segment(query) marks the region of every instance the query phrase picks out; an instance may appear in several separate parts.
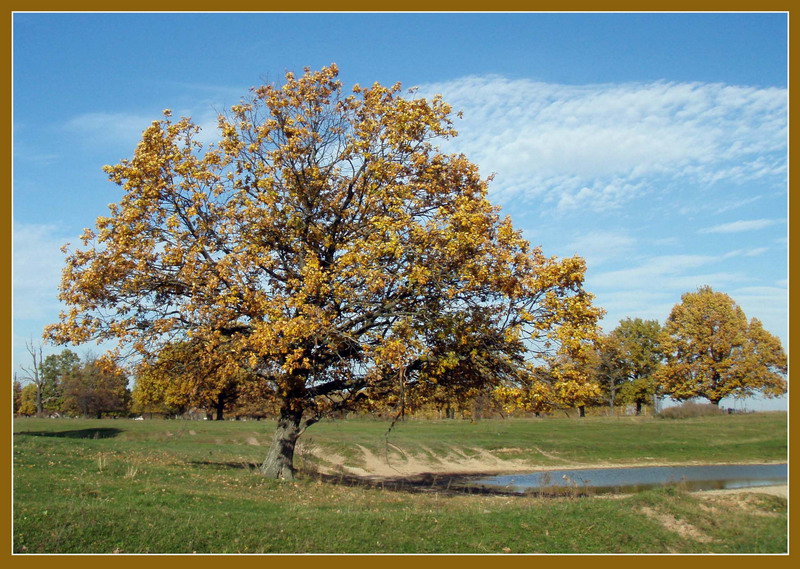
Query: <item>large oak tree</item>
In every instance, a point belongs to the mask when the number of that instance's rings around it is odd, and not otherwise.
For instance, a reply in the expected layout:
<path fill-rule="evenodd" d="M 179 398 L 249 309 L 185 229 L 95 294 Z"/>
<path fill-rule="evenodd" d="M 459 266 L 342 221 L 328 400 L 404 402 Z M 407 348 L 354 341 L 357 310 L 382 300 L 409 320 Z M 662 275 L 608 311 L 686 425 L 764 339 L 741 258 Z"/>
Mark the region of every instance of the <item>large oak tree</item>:
<path fill-rule="evenodd" d="M 450 107 L 437 96 L 430 100 L 401 96 L 399 86 L 355 87 L 345 94 L 335 65 L 298 76 L 288 73 L 282 85 L 263 85 L 219 119 L 220 141 L 204 148 L 198 140 L 198 128 L 188 117 L 173 121 L 169 112 L 146 130 L 132 158 L 106 168 L 111 180 L 123 188 L 122 199 L 83 236 L 83 248 L 69 253 L 59 296 L 69 307 L 45 335 L 58 343 L 111 338 L 144 354 L 155 354 L 163 344 L 192 340 L 217 353 L 219 367 L 239 370 L 244 366 L 278 396 L 281 416 L 262 471 L 272 477 L 293 477 L 294 442 L 306 428 L 330 412 L 389 398 L 421 397 L 445 389 L 457 393 L 503 381 L 526 381 L 530 367 L 526 359 L 556 352 L 577 353 L 594 334 L 599 313 L 583 288 L 584 262 L 578 257 L 556 260 L 531 247 L 487 199 L 487 182 L 465 156 L 441 154 L 433 140 L 455 136 Z"/>
<path fill-rule="evenodd" d="M 661 347 L 666 363 L 655 373 L 662 391 L 678 401 L 702 396 L 716 406 L 725 396 L 744 397 L 759 392 L 769 397 L 777 396 L 787 392 L 787 383 L 784 377 L 787 371 L 787 358 L 779 339 L 765 330 L 758 319 L 747 320 L 744 312 L 729 295 L 704 286 L 694 292 L 684 293 L 681 302 L 672 309 L 663 329 Z"/>

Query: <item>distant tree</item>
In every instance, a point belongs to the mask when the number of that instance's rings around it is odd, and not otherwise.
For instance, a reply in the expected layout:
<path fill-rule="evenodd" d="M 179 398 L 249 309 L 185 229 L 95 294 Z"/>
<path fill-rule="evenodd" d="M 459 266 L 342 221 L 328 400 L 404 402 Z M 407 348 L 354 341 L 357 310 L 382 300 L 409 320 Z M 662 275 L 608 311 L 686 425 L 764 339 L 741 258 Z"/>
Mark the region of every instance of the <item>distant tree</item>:
<path fill-rule="evenodd" d="M 131 394 L 131 413 L 136 415 L 143 416 L 147 415 L 152 418 L 153 415 L 168 416 L 180 415 L 185 410 L 170 408 L 159 399 L 155 400 L 150 399 L 147 394 L 142 391 L 139 387 L 139 379 L 137 376 Z"/>
<path fill-rule="evenodd" d="M 38 389 L 36 385 L 31 382 L 23 387 L 20 393 L 20 402 L 18 412 L 20 415 L 27 416 L 31 416 L 37 414 L 37 407 Z"/>
<path fill-rule="evenodd" d="M 643 405 L 653 404 L 656 394 L 657 384 L 654 379 L 654 374 L 661 364 L 662 359 L 660 343 L 661 328 L 658 321 L 626 318 L 610 333 L 602 337 L 599 343 L 600 360 L 599 375 L 604 379 L 602 383 L 613 409 L 619 393 L 621 402 L 635 404 L 637 415 L 641 414 Z"/>
<path fill-rule="evenodd" d="M 26 343 L 26 349 L 31 358 L 31 363 L 20 368 L 26 373 L 22 380 L 35 386 L 35 414 L 42 417 L 48 411 L 53 410 L 57 403 L 58 397 L 58 393 L 57 386 L 52 383 L 53 377 L 45 373 L 44 364 L 43 347 L 41 343 L 36 344 L 32 341 Z"/>
<path fill-rule="evenodd" d="M 23 388 L 21 383 L 18 379 L 15 372 L 14 377 L 12 384 L 12 391 L 13 411 L 14 415 L 18 415 L 21 404 L 21 397 Z"/>
<path fill-rule="evenodd" d="M 770 398 L 786 392 L 787 359 L 779 339 L 765 330 L 760 321 L 754 318 L 748 321 L 743 311 L 730 296 L 705 286 L 694 292 L 683 294 L 681 302 L 673 308 L 665 324 L 661 340 L 665 363 L 656 374 L 662 390 L 676 400 L 685 400 L 701 396 L 717 406 L 724 397 L 745 397 L 759 392 Z"/>
<path fill-rule="evenodd" d="M 466 393 L 463 383 L 493 385 L 530 357 L 569 349 L 569 344 L 593 336 L 600 313 L 583 287 L 585 264 L 581 258 L 555 259 L 530 246 L 488 200 L 488 182 L 465 156 L 442 154 L 433 141 L 455 136 L 451 108 L 439 98 L 401 97 L 400 86 L 356 86 L 345 94 L 335 65 L 299 77 L 289 72 L 283 85 L 263 85 L 219 120 L 221 139 L 217 146 L 202 148 L 197 127 L 188 117 L 173 122 L 170 112 L 146 129 L 132 159 L 105 168 L 111 180 L 124 188 L 123 198 L 83 236 L 83 248 L 68 255 L 60 298 L 68 307 L 45 336 L 58 343 L 110 339 L 146 355 L 158 352 L 165 344 L 192 339 L 210 347 L 224 337 L 229 345 L 217 356 L 262 377 L 280 400 L 278 425 L 260 472 L 274 478 L 292 478 L 294 448 L 299 435 L 323 417 L 384 398 L 426 392 L 432 384 Z"/>
<path fill-rule="evenodd" d="M 146 358 L 137 368 L 132 391 L 132 402 L 136 413 L 157 413 L 172 416 L 182 415 L 190 409 L 192 394 L 189 389 L 183 389 L 181 378 L 166 373 L 170 365 L 156 357 Z"/>
<path fill-rule="evenodd" d="M 622 385 L 619 392 L 619 399 L 623 404 L 627 405 L 631 404 L 635 406 L 635 414 L 638 416 L 643 413 L 643 408 L 647 405 L 651 405 L 654 410 L 656 406 L 656 399 L 659 394 L 659 385 L 655 375 L 637 378 Z"/>
<path fill-rule="evenodd" d="M 63 411 L 63 388 L 65 381 L 77 372 L 81 364 L 79 356 L 70 350 L 66 349 L 59 354 L 51 354 L 44 358 L 41 365 L 41 373 L 43 381 L 43 402 L 44 410 L 51 413 Z"/>
<path fill-rule="evenodd" d="M 99 358 L 88 356 L 84 362 L 76 368 L 74 372 L 64 378 L 63 389 L 63 408 L 65 412 L 82 416 L 100 418 L 105 414 L 126 414 L 130 404 L 130 393 L 128 387 L 128 379 L 126 373 L 112 361 L 106 358 Z"/>
<path fill-rule="evenodd" d="M 587 353 L 583 358 L 563 357 L 551 361 L 549 372 L 552 378 L 552 387 L 554 399 L 557 406 L 566 409 L 574 408 L 578 410 L 580 417 L 585 417 L 585 408 L 598 405 L 601 401 L 602 389 L 597 377 L 597 352 L 591 348 L 587 348 Z"/>
<path fill-rule="evenodd" d="M 220 357 L 221 351 L 225 349 L 227 342 L 223 340 L 212 345 L 188 341 L 168 344 L 156 355 L 145 358 L 138 369 L 136 383 L 137 401 L 141 404 L 161 404 L 176 411 L 193 407 L 197 407 L 214 412 L 216 420 L 223 420 L 226 408 L 231 409 L 236 403 L 241 385 L 247 381 L 260 381 L 257 377 L 240 365 L 235 365 L 235 360 Z"/>
<path fill-rule="evenodd" d="M 612 412 L 618 402 L 618 394 L 622 387 L 629 381 L 622 339 L 617 335 L 610 333 L 599 336 L 597 348 L 598 357 L 597 362 L 596 378 Z"/>
<path fill-rule="evenodd" d="M 496 402 L 507 412 L 521 411 L 525 413 L 532 413 L 538 416 L 550 413 L 555 407 L 555 397 L 553 391 L 552 377 L 544 367 L 534 368 L 530 381 L 525 384 L 506 384 L 498 386 L 494 389 L 493 396 Z"/>
<path fill-rule="evenodd" d="M 249 381 L 245 381 L 239 384 L 237 390 L 237 396 L 229 415 L 238 418 L 253 418 L 257 419 L 278 417 L 280 412 L 280 399 L 268 382 L 256 377 Z"/>

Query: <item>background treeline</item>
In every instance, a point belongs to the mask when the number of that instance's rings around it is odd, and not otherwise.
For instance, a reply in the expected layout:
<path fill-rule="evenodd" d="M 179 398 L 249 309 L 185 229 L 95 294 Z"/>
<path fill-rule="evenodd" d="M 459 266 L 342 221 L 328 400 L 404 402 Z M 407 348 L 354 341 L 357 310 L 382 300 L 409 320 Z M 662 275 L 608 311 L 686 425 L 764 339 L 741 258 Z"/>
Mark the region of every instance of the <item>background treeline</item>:
<path fill-rule="evenodd" d="M 43 359 L 41 347 L 28 345 L 33 362 L 32 367 L 25 369 L 28 373 L 26 386 L 15 377 L 13 384 L 13 402 L 15 415 L 32 416 L 76 416 L 101 418 L 105 416 L 128 416 L 131 412 L 131 393 L 128 374 L 121 367 L 106 359 L 90 355 L 81 360 L 77 354 L 67 349 L 58 354 L 49 355 Z"/>
<path fill-rule="evenodd" d="M 490 381 L 468 383 L 456 390 L 431 383 L 401 393 L 391 392 L 366 397 L 361 393 L 338 392 L 327 396 L 353 399 L 339 418 L 351 414 L 381 417 L 460 418 L 476 420 L 484 417 L 565 414 L 655 414 L 660 397 L 691 403 L 682 409 L 665 412 L 669 416 L 683 416 L 718 411 L 720 401 L 726 397 L 744 398 L 757 393 L 770 397 L 786 393 L 787 360 L 778 338 L 765 331 L 757 318 L 748 321 L 740 307 L 727 295 L 702 286 L 697 292 L 686 293 L 673 309 L 663 328 L 656 320 L 624 319 L 613 331 L 599 336 L 589 353 L 574 359 L 562 355 L 531 366 L 532 373 L 523 380 L 498 384 Z M 89 356 L 82 360 L 69 349 L 43 359 L 41 347 L 27 346 L 33 365 L 25 369 L 27 385 L 14 379 L 14 413 L 25 416 L 129 416 L 202 418 L 221 420 L 228 418 L 272 418 L 278 415 L 281 396 L 272 385 L 227 355 L 225 342 L 212 345 L 182 340 L 141 361 L 130 375 L 110 358 Z M 691 401 L 705 398 L 710 404 L 701 407 Z"/>

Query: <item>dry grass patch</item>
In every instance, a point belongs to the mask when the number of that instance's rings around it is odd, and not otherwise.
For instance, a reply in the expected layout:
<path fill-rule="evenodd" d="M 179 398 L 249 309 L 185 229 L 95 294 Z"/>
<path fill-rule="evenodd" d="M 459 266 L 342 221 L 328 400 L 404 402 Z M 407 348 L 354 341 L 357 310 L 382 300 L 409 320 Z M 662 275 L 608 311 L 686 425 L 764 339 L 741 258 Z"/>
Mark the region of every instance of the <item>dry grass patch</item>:
<path fill-rule="evenodd" d="M 782 517 L 783 504 L 780 499 L 773 496 L 752 491 L 753 492 L 739 492 L 727 494 L 707 495 L 701 495 L 705 503 L 701 504 L 701 508 L 710 512 L 715 513 L 733 508 L 745 511 L 749 515 L 767 517 Z"/>
<path fill-rule="evenodd" d="M 658 511 L 652 508 L 646 506 L 639 509 L 643 514 L 649 518 L 658 522 L 667 530 L 676 533 L 683 538 L 703 543 L 713 543 L 715 540 L 701 531 L 693 525 L 670 514 Z"/>

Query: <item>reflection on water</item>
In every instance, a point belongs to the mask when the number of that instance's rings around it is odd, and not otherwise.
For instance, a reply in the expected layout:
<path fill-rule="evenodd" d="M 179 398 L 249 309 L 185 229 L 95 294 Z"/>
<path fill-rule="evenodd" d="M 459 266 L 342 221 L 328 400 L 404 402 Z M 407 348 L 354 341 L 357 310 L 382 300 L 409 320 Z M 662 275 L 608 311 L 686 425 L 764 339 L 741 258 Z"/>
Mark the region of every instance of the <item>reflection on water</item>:
<path fill-rule="evenodd" d="M 570 488 L 590 490 L 595 493 L 620 492 L 634 492 L 662 486 L 678 485 L 689 490 L 701 490 L 755 487 L 785 483 L 787 479 L 787 464 L 754 465 L 722 465 L 580 469 L 543 471 L 525 474 L 495 476 L 472 481 L 472 485 L 504 488 L 509 491 L 520 492 Z"/>

